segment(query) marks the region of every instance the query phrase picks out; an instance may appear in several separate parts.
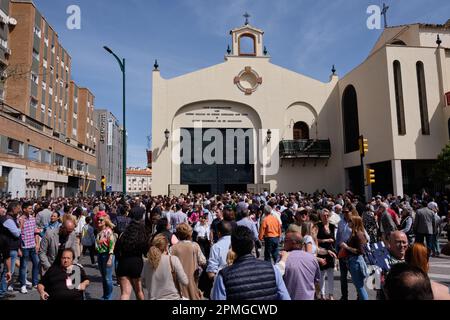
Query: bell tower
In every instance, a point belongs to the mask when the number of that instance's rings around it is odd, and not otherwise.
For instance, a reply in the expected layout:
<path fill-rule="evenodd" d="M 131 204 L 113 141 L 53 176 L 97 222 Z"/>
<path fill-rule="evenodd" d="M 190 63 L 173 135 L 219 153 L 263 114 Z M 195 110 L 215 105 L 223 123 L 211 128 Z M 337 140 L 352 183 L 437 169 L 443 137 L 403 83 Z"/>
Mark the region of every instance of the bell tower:
<path fill-rule="evenodd" d="M 231 52 L 229 51 L 228 57 L 235 57 L 239 56 L 250 57 L 267 57 L 267 52 L 263 45 L 263 38 L 264 32 L 250 25 L 248 19 L 251 16 L 247 13 L 243 15 L 246 18 L 244 26 L 231 30 L 230 33 L 232 37 L 232 48 Z"/>

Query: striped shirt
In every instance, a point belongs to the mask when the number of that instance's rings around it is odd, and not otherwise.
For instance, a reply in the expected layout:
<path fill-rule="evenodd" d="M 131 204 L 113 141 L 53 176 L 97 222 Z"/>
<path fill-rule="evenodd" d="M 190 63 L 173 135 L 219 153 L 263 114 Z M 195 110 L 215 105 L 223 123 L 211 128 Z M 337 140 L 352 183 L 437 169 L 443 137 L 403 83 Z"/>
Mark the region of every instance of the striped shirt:
<path fill-rule="evenodd" d="M 27 217 L 22 215 L 21 219 L 23 222 L 22 233 L 21 237 L 22 243 L 22 247 L 23 249 L 27 249 L 36 247 L 35 234 L 36 225 L 36 221 L 34 217 L 32 216 Z"/>

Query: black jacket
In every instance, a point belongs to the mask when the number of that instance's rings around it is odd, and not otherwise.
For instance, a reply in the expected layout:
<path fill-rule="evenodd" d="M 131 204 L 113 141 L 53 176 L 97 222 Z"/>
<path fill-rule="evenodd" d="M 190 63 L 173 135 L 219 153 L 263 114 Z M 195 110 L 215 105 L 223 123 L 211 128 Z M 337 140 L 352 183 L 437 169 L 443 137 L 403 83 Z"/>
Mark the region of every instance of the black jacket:
<path fill-rule="evenodd" d="M 7 215 L 5 216 L 1 216 L 0 219 L 0 236 L 4 237 L 8 243 L 9 247 L 9 250 L 18 250 L 20 247 L 20 237 L 17 237 L 11 233 L 8 229 L 3 226 L 6 221 L 9 220 L 14 220 L 11 216 Z M 18 226 L 16 221 L 15 223 L 17 227 Z"/>
<path fill-rule="evenodd" d="M 275 274 L 272 264 L 269 262 L 259 260 L 250 254 L 237 259 L 233 265 L 225 268 L 220 271 L 226 291 L 227 300 L 278 300 L 278 293 Z"/>

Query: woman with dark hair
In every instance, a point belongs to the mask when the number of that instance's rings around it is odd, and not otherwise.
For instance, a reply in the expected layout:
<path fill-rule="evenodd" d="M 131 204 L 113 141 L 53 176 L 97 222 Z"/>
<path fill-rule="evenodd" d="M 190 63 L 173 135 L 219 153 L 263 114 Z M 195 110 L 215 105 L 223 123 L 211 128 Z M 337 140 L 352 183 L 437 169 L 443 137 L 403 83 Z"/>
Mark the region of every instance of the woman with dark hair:
<path fill-rule="evenodd" d="M 114 254 L 117 260 L 117 264 L 116 275 L 119 280 L 121 291 L 121 300 L 130 300 L 131 290 L 132 287 L 138 300 L 144 300 L 144 294 L 142 289 L 141 276 L 143 265 L 143 255 L 148 252 L 148 239 L 144 224 L 139 220 L 142 220 L 142 214 L 140 217 L 132 216 L 132 220 L 124 232 L 117 241 L 114 250 Z"/>
<path fill-rule="evenodd" d="M 321 299 L 323 300 L 327 299 L 330 300 L 334 300 L 333 294 L 334 290 L 334 271 L 336 254 L 334 253 L 335 235 L 335 226 L 329 222 L 330 212 L 328 209 L 323 209 L 320 214 L 321 221 L 318 225 L 318 232 L 317 236 L 318 242 L 319 247 L 327 250 L 325 255 L 319 254 L 318 257 L 326 260 L 320 264 L 321 276 L 320 282 L 321 294 Z M 325 275 L 327 277 L 327 281 L 325 284 Z M 334 252 L 330 255 L 329 251 Z"/>
<path fill-rule="evenodd" d="M 406 234 L 410 245 L 413 241 L 414 239 L 413 224 L 413 219 L 411 215 L 412 212 L 412 208 L 408 206 L 409 207 L 404 207 L 401 213 L 401 220 L 398 229 Z"/>
<path fill-rule="evenodd" d="M 156 224 L 156 233 L 153 235 L 152 240 L 158 235 L 161 234 L 165 236 L 168 242 L 170 247 L 178 243 L 178 240 L 176 236 L 171 231 L 170 233 L 171 226 L 167 218 L 160 218 Z"/>
<path fill-rule="evenodd" d="M 360 300 L 368 300 L 368 294 L 364 286 L 365 280 L 368 275 L 368 271 L 367 266 L 363 257 L 367 240 L 365 235 L 365 231 L 362 219 L 359 215 L 353 215 L 348 225 L 352 232 L 350 238 L 347 242 L 342 242 L 340 246 L 347 251 L 348 255 L 347 261 L 349 270 L 352 278 L 352 281 L 355 286 Z"/>

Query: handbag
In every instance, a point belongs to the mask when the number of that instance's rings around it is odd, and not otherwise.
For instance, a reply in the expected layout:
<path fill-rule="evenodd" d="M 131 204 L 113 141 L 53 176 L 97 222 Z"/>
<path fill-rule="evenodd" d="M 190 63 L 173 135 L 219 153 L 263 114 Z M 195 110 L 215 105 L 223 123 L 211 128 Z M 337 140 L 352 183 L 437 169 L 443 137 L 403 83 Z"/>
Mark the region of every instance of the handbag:
<path fill-rule="evenodd" d="M 169 260 L 171 271 L 172 276 L 175 287 L 177 290 L 181 300 L 190 300 L 182 296 L 180 285 L 177 279 L 176 272 L 174 267 L 172 263 L 171 256 L 169 256 Z"/>
<path fill-rule="evenodd" d="M 338 255 L 338 259 L 344 259 L 348 258 L 349 254 L 347 250 L 344 248 L 340 248 Z"/>

